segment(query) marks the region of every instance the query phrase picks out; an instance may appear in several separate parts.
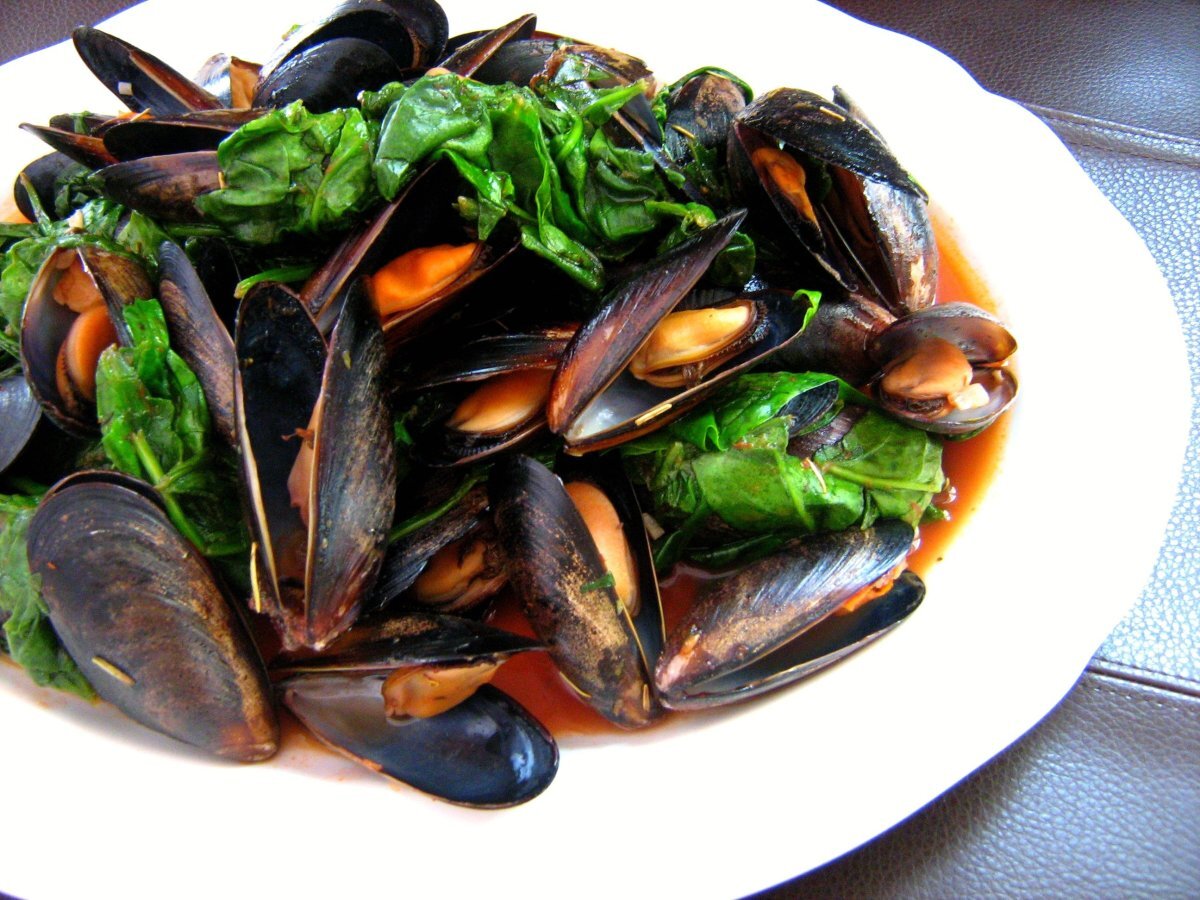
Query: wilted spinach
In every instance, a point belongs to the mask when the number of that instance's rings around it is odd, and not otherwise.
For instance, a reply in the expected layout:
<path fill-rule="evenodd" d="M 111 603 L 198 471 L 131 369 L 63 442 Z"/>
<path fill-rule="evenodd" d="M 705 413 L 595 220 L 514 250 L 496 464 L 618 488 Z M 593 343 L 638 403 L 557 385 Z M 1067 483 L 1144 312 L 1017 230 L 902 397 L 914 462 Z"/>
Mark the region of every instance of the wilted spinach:
<path fill-rule="evenodd" d="M 868 409 L 844 437 L 805 459 L 790 455 L 786 404 L 799 394 L 835 380 L 832 376 L 812 373 L 754 373 L 740 377 L 718 393 L 712 403 L 649 436 L 621 448 L 629 470 L 651 496 L 655 517 L 675 530 L 661 542 L 660 562 L 670 562 L 719 521 L 719 532 L 733 531 L 762 540 L 750 540 L 744 549 L 758 553 L 770 547 L 766 536 L 839 530 L 854 526 L 866 527 L 879 518 L 898 518 L 917 525 L 946 480 L 941 469 L 941 442 L 936 438 Z M 864 402 L 862 395 L 841 384 L 839 404 Z M 730 557 L 728 534 L 721 537 L 723 559 Z"/>
<path fill-rule="evenodd" d="M 97 371 L 97 409 L 102 432 L 102 446 L 115 468 L 151 483 L 161 494 L 172 522 L 206 557 L 245 557 L 249 546 L 235 489 L 237 481 L 234 464 L 212 437 L 211 421 L 202 388 L 187 364 L 169 347 L 168 332 L 160 305 L 154 300 L 142 300 L 126 306 L 124 314 L 134 340 L 131 348 L 111 347 L 102 353 Z"/>
<path fill-rule="evenodd" d="M 88 699 L 94 698 L 94 692 L 76 665 L 59 643 L 49 620 L 48 610 L 40 594 L 40 579 L 30 571 L 26 553 L 27 534 L 39 497 L 19 495 L 0 495 L 0 619 L 3 623 L 1 646 L 39 685 L 54 687 Z"/>

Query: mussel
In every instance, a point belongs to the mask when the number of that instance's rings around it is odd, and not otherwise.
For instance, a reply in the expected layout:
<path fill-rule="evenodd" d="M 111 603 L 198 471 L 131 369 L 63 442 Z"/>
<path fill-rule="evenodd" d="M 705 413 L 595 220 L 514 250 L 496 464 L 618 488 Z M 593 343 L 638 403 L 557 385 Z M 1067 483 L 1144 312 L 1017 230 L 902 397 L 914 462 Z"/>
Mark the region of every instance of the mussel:
<path fill-rule="evenodd" d="M 382 774 L 454 803 L 482 807 L 510 806 L 529 800 L 547 788 L 557 771 L 558 750 L 550 734 L 512 699 L 486 683 L 494 669 L 514 654 L 538 648 L 537 643 L 477 623 L 446 616 L 411 614 L 386 619 L 347 636 L 323 656 L 286 663 L 275 671 L 281 676 L 280 691 L 287 707 L 327 745 Z"/>
<path fill-rule="evenodd" d="M 395 501 L 395 460 L 392 448 L 392 426 L 381 383 L 384 361 L 382 332 L 361 283 L 351 288 L 328 347 L 297 297 L 278 285 L 267 285 L 250 294 L 240 309 L 236 339 L 238 370 L 235 382 L 236 420 L 255 533 L 255 608 L 270 615 L 286 647 L 322 647 L 350 627 L 379 570 Z"/>
<path fill-rule="evenodd" d="M 276 753 L 278 727 L 262 660 L 216 576 L 197 550 L 177 534 L 150 486 L 113 472 L 83 473 L 68 478 L 48 493 L 30 524 L 28 546 L 31 571 L 39 577 L 56 633 L 101 696 L 144 725 L 215 754 L 243 761 L 263 760 Z"/>
<path fill-rule="evenodd" d="M 95 367 L 103 349 L 119 340 L 128 344 L 128 333 L 121 315 L 123 305 L 154 294 L 143 268 L 128 257 L 86 243 L 75 249 L 58 249 L 47 258 L 33 281 L 25 306 L 22 324 L 21 354 L 23 367 L 30 387 L 46 415 L 67 432 L 84 436 L 98 431 L 95 409 Z"/>
<path fill-rule="evenodd" d="M 557 476 L 531 457 L 509 456 L 494 465 L 490 485 L 496 527 L 509 561 L 510 583 L 539 637 L 546 643 L 564 678 L 591 706 L 615 724 L 628 728 L 645 726 L 661 713 L 651 687 L 649 670 L 661 641 L 661 607 L 644 530 L 633 495 L 612 490 L 607 479 L 573 478 L 575 497 Z"/>
<path fill-rule="evenodd" d="M 858 120 L 850 110 L 815 94 L 794 89 L 776 89 L 758 98 L 736 117 L 729 139 L 729 157 L 741 199 L 755 208 L 758 228 L 766 225 L 772 208 L 826 276 L 847 291 L 860 291 L 899 316 L 933 304 L 936 287 L 937 255 L 923 191 L 901 166 L 874 130 Z"/>
<path fill-rule="evenodd" d="M 663 704 L 674 710 L 723 705 L 780 687 L 836 661 L 892 627 L 914 610 L 923 595 L 923 585 L 912 572 L 893 584 L 890 576 L 908 554 L 915 534 L 911 526 L 892 519 L 865 530 L 853 529 L 796 540 L 781 552 L 749 564 L 730 575 L 702 586 L 695 604 L 671 632 L 655 671 L 655 683 Z M 882 579 L 887 579 L 887 592 L 869 601 L 862 614 L 823 633 L 818 629 L 854 596 Z"/>

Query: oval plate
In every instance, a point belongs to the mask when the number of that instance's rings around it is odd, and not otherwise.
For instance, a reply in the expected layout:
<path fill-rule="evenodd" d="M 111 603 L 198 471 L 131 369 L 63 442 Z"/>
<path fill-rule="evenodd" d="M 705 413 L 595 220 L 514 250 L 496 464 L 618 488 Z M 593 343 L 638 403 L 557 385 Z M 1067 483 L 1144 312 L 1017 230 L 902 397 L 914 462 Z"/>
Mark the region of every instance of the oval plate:
<path fill-rule="evenodd" d="M 705 63 L 742 74 L 759 92 L 783 83 L 827 94 L 836 80 L 860 103 L 932 197 L 1022 344 L 1018 360 L 1023 392 L 1010 423 L 1010 441 L 989 494 L 944 561 L 929 574 L 927 601 L 907 624 L 868 650 L 805 684 L 731 711 L 676 720 L 667 727 L 629 736 L 565 740 L 558 781 L 534 803 L 504 812 L 469 812 L 430 800 L 293 740 L 274 763 L 243 768 L 212 762 L 118 719 L 114 713 L 35 689 L 13 667 L 0 665 L 1 759 L 8 774 L 0 833 L 0 888 L 21 896 L 212 896 L 235 886 L 238 895 L 413 896 L 440 891 L 553 895 L 669 892 L 728 897 L 770 886 L 847 852 L 915 811 L 1017 739 L 1058 702 L 1145 584 L 1173 498 L 1185 444 L 1189 398 L 1184 349 L 1170 296 L 1147 250 L 1047 128 L 1021 107 L 982 91 L 954 62 L 913 40 L 874 29 L 817 3 L 745 0 L 717 32 L 705 16 L 678 22 L 677 5 L 618 0 L 584 4 L 555 0 L 539 6 L 540 26 L 639 54 L 668 82 Z M 282 31 L 333 3 L 299 0 L 286 9 L 236 0 L 209 0 L 201 17 L 180 0 L 152 0 L 113 19 L 106 27 L 188 73 L 216 50 L 264 59 Z M 94 82 L 67 45 L 14 62 L 0 71 L 3 178 L 43 151 L 14 126 L 70 109 L 116 110 L 118 102 Z M 1122 492 L 1121 524 L 1114 521 L 1105 488 L 1114 476 L 1105 452 L 1083 444 L 1147 382 L 1158 394 L 1157 440 L 1139 445 L 1138 479 Z M 1140 373 L 1094 392 L 1067 347 L 1122 346 L 1124 370 Z M 471 0 L 445 0 L 453 32 L 494 26 L 527 10 Z M 1129 286 L 1137 285 L 1137 316 L 1129 313 Z"/>

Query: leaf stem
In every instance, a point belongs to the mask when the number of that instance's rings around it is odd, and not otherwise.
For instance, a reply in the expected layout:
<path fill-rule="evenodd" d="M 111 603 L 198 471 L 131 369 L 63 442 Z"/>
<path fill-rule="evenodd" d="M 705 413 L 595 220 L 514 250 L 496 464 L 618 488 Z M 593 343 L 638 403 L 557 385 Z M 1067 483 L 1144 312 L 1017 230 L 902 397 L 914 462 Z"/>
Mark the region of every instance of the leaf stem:
<path fill-rule="evenodd" d="M 167 483 L 166 475 L 142 431 L 137 431 L 132 434 L 130 439 L 149 480 L 160 493 L 170 519 L 182 536 L 190 542 L 205 556 L 211 555 L 202 537 L 192 525 L 173 496 L 164 489 Z"/>

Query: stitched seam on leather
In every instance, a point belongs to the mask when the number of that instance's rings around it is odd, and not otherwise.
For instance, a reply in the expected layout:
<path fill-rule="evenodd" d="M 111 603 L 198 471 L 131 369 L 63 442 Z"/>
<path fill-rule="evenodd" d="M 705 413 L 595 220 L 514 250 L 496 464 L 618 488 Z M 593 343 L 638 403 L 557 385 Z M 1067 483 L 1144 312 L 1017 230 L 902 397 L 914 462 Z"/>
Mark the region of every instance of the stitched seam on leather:
<path fill-rule="evenodd" d="M 1184 157 L 1165 155 L 1146 151 L 1139 145 L 1135 143 L 1124 143 L 1119 147 L 1079 139 L 1076 135 L 1064 136 L 1064 140 L 1075 145 L 1109 153 L 1118 153 L 1122 155 L 1150 160 L 1163 163 L 1180 165 L 1193 168 L 1200 167 L 1200 158 L 1192 159 Z M 1085 128 L 1089 126 L 1073 124 L 1063 128 L 1060 134 L 1072 128 Z M 1095 130 L 1102 130 L 1100 126 L 1095 126 Z"/>
<path fill-rule="evenodd" d="M 1188 677 L 1128 664 L 1118 663 L 1096 656 L 1087 667 L 1087 672 L 1103 677 L 1118 679 L 1170 692 L 1179 695 L 1200 698 L 1200 683 Z"/>
<path fill-rule="evenodd" d="M 1148 704 L 1160 709 L 1178 709 L 1182 708 L 1190 711 L 1194 708 L 1194 704 L 1186 702 L 1180 703 L 1170 701 L 1174 699 L 1181 699 L 1177 696 L 1162 698 L 1150 697 L 1141 693 L 1124 690 L 1119 686 L 1102 681 L 1087 681 L 1080 686 L 1094 693 L 1103 693 L 1144 704 Z"/>
<path fill-rule="evenodd" d="M 1186 153 L 1200 153 L 1200 141 L 1168 133 L 1135 127 L 1122 123 L 1029 103 L 1022 103 L 1026 108 L 1043 118 L 1052 118 L 1067 125 L 1106 131 L 1142 141 L 1184 146 Z"/>
<path fill-rule="evenodd" d="M 1067 142 L 1077 146 L 1170 164 L 1176 164 L 1194 168 L 1200 165 L 1200 142 L 1153 133 L 1141 132 L 1097 120 L 1080 120 L 1076 117 L 1057 116 L 1050 110 L 1040 111 L 1035 107 L 1030 107 Z M 1103 134 L 1110 138 L 1111 144 L 1101 144 L 1081 139 L 1078 133 L 1088 131 Z M 1153 141 L 1179 146 L 1178 152 L 1171 147 L 1157 153 L 1146 146 Z"/>

